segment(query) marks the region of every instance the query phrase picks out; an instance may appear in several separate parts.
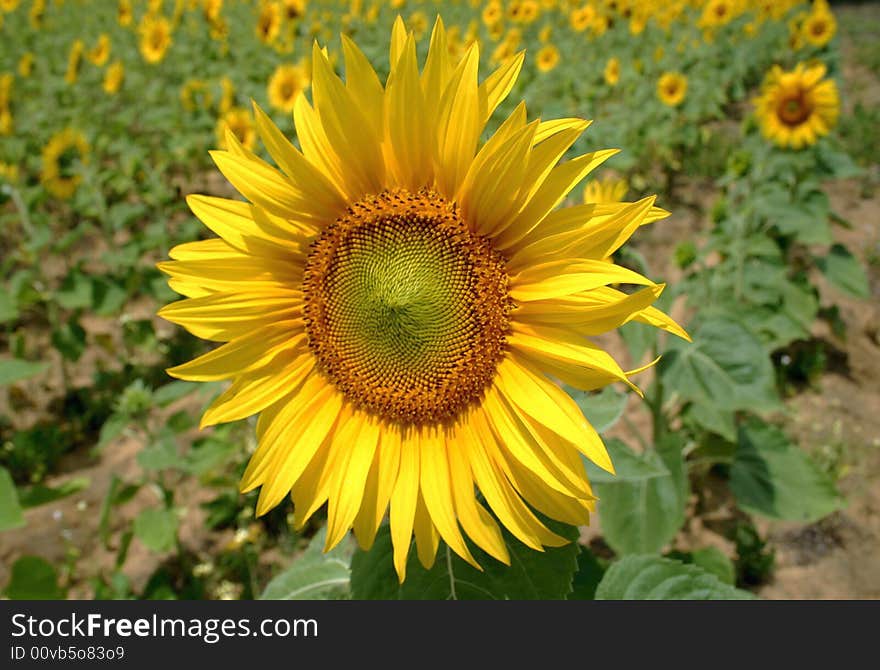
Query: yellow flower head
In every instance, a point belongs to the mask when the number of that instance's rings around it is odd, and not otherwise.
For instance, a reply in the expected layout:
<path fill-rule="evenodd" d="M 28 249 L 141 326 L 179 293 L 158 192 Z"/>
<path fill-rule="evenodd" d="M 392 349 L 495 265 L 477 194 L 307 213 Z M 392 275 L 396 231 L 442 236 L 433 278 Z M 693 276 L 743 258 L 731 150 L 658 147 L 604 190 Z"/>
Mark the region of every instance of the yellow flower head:
<path fill-rule="evenodd" d="M 0 74 L 0 109 L 5 109 L 10 106 L 12 98 L 12 88 L 14 80 L 12 73 L 7 72 Z"/>
<path fill-rule="evenodd" d="M 290 20 L 295 20 L 299 19 L 305 15 L 307 4 L 306 0 L 284 0 L 283 4 L 286 17 Z"/>
<path fill-rule="evenodd" d="M 541 43 L 547 43 L 552 38 L 553 30 L 553 26 L 550 24 L 546 24 L 540 30 L 538 38 Z"/>
<path fill-rule="evenodd" d="M 212 24 L 220 18 L 223 7 L 223 0 L 202 0 L 202 13 L 208 23 Z"/>
<path fill-rule="evenodd" d="M 111 50 L 111 44 L 109 36 L 106 34 L 101 34 L 95 46 L 88 52 L 87 57 L 92 64 L 99 67 L 103 66 L 108 61 Z"/>
<path fill-rule="evenodd" d="M 31 52 L 25 52 L 19 60 L 17 69 L 19 74 L 22 78 L 26 78 L 30 76 L 32 72 L 34 60 L 34 54 Z"/>
<path fill-rule="evenodd" d="M 68 84 L 74 84 L 77 80 L 82 64 L 83 53 L 85 48 L 84 43 L 78 39 L 73 42 L 69 51 L 67 69 L 65 75 L 65 82 Z"/>
<path fill-rule="evenodd" d="M 834 37 L 837 28 L 836 19 L 830 10 L 825 11 L 820 9 L 814 9 L 804 20 L 800 27 L 800 34 L 803 40 L 809 44 L 816 47 L 821 47 L 827 44 Z"/>
<path fill-rule="evenodd" d="M 278 65 L 270 78 L 268 85 L 268 98 L 271 106 L 279 111 L 292 112 L 299 95 L 309 86 L 309 78 L 305 68 L 300 65 Z"/>
<path fill-rule="evenodd" d="M 536 65 L 538 70 L 543 73 L 551 71 L 558 65 L 560 58 L 560 53 L 556 46 L 549 44 L 543 47 L 538 51 L 536 59 Z"/>
<path fill-rule="evenodd" d="M 414 38 L 399 18 L 391 34 L 390 73 L 384 84 L 354 42 L 342 36 L 347 84 L 342 81 L 321 49 L 312 49 L 312 103 L 301 95 L 293 108 L 299 149 L 255 106 L 256 128 L 275 166 L 246 151 L 230 133 L 228 151 L 211 153 L 219 169 L 247 201 L 191 195 L 188 205 L 220 238 L 178 245 L 159 267 L 185 299 L 162 308 L 159 315 L 203 338 L 226 344 L 168 372 L 180 379 L 233 381 L 202 416 L 203 427 L 257 414 L 257 448 L 240 482 L 243 491 L 261 488 L 256 513 L 264 514 L 290 495 L 297 529 L 326 503 L 328 551 L 351 530 L 367 550 L 388 511 L 395 569 L 403 581 L 413 536 L 419 561 L 430 568 L 441 540 L 465 561 L 478 565 L 465 538 L 502 563 L 511 561 L 500 526 L 533 549 L 566 544 L 534 511 L 576 526 L 587 523 L 596 503 L 580 455 L 614 471 L 601 438 L 557 380 L 587 391 L 630 378 L 606 352 L 586 338 L 635 319 L 687 336 L 672 320 L 651 306 L 663 286 L 605 259 L 643 224 L 664 217 L 651 196 L 638 202 L 558 208 L 585 176 L 615 151 L 596 151 L 556 164 L 589 125 L 583 120 L 530 121 L 523 103 L 483 142 L 488 121 L 512 88 L 523 63 L 522 54 L 479 81 L 479 48 L 472 44 L 457 65 L 446 60 L 446 33 L 438 20 L 425 67 L 420 71 Z M 612 288 L 618 282 L 645 287 L 631 295 Z"/>
<path fill-rule="evenodd" d="M 420 40 L 428 28 L 428 20 L 424 12 L 416 11 L 411 14 L 407 22 L 407 27 L 414 35 L 417 40 Z"/>
<path fill-rule="evenodd" d="M 102 87 L 105 93 L 109 95 L 116 94 L 121 88 L 124 78 L 124 66 L 122 61 L 116 61 L 107 68 L 104 77 Z"/>
<path fill-rule="evenodd" d="M 11 111 L 5 107 L 0 107 L 0 136 L 7 136 L 12 134 L 14 127 L 14 120 Z"/>
<path fill-rule="evenodd" d="M 608 204 L 621 202 L 627 194 L 628 186 L 626 180 L 613 177 L 609 177 L 601 180 L 597 179 L 588 180 L 583 192 L 583 202 L 587 203 Z"/>
<path fill-rule="evenodd" d="M 261 7 L 258 17 L 256 28 L 256 33 L 261 42 L 265 44 L 272 44 L 277 37 L 280 31 L 282 16 L 281 6 L 276 2 L 264 2 Z"/>
<path fill-rule="evenodd" d="M 157 64 L 163 60 L 171 44 L 171 25 L 167 18 L 159 15 L 146 15 L 142 20 L 139 27 L 140 35 L 140 52 L 145 61 L 150 64 Z"/>
<path fill-rule="evenodd" d="M 499 24 L 503 16 L 503 8 L 501 4 L 498 0 L 491 0 L 484 8 L 481 15 L 483 23 L 488 27 L 491 27 Z"/>
<path fill-rule="evenodd" d="M 14 11 L 19 6 L 20 0 L 0 0 L 0 8 L 3 12 L 10 13 Z"/>
<path fill-rule="evenodd" d="M 604 81 L 610 86 L 616 86 L 619 81 L 620 69 L 620 60 L 616 57 L 611 57 L 606 63 L 603 73 Z"/>
<path fill-rule="evenodd" d="M 230 148 L 229 141 L 236 143 L 236 145 L 248 150 L 253 149 L 256 141 L 256 133 L 253 119 L 251 113 L 245 108 L 232 108 L 219 118 L 215 129 L 219 148 L 225 150 Z"/>
<path fill-rule="evenodd" d="M 18 182 L 19 173 L 18 166 L 10 163 L 0 162 L 0 182 L 13 183 Z"/>
<path fill-rule="evenodd" d="M 572 10 L 569 16 L 569 23 L 573 30 L 577 32 L 583 32 L 592 26 L 597 17 L 597 13 L 595 7 L 590 3 L 579 8 Z"/>
<path fill-rule="evenodd" d="M 824 78 L 827 70 L 823 64 L 809 66 L 799 63 L 793 71 L 784 71 L 778 66 L 774 66 L 765 79 L 760 95 L 755 100 L 756 113 L 764 136 L 779 146 L 796 149 L 815 144 L 819 137 L 826 135 L 836 123 L 839 113 L 840 104 L 835 81 Z"/>
<path fill-rule="evenodd" d="M 40 30 L 42 27 L 45 14 L 46 3 L 45 0 L 34 0 L 29 11 L 29 21 L 30 25 L 33 30 Z"/>
<path fill-rule="evenodd" d="M 684 100 L 686 95 L 688 82 L 686 77 L 682 74 L 678 72 L 665 72 L 660 77 L 657 84 L 657 94 L 662 103 L 671 107 L 679 106 Z"/>
<path fill-rule="evenodd" d="M 133 14 L 131 0 L 119 0 L 117 11 L 117 21 L 120 26 L 126 27 L 132 24 L 133 18 Z"/>
<path fill-rule="evenodd" d="M 73 196 L 82 179 L 78 171 L 79 164 L 88 162 L 89 145 L 81 131 L 66 127 L 51 138 L 42 151 L 42 162 L 41 181 L 49 193 L 60 199 L 68 199 Z"/>
<path fill-rule="evenodd" d="M 221 96 L 218 108 L 221 115 L 225 114 L 235 106 L 235 89 L 232 80 L 228 77 L 224 76 L 220 81 L 221 91 Z"/>
<path fill-rule="evenodd" d="M 716 28 L 727 24 L 735 15 L 736 4 L 734 0 L 709 0 L 705 5 L 698 24 L 703 27 L 708 28 Z"/>

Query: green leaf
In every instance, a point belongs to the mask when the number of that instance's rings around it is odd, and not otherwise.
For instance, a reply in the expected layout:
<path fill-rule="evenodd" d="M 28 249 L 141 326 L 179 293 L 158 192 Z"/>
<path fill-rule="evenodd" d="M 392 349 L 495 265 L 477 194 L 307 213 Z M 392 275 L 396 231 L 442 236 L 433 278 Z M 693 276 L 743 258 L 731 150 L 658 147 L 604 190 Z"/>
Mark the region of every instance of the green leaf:
<path fill-rule="evenodd" d="M 0 467 L 0 531 L 6 530 L 22 526 L 25 522 L 16 488 L 12 478 L 7 469 Z"/>
<path fill-rule="evenodd" d="M 32 362 L 14 358 L 4 358 L 0 360 L 0 386 L 8 385 L 37 375 L 48 369 L 50 363 L 44 362 Z"/>
<path fill-rule="evenodd" d="M 577 529 L 548 521 L 548 527 L 573 542 L 564 546 L 548 548 L 541 553 L 526 546 L 503 531 L 512 563 L 508 567 L 471 545 L 472 555 L 484 569 L 480 572 L 459 558 L 441 542 L 435 563 L 430 570 L 426 570 L 417 560 L 415 546 L 410 550 L 405 583 L 400 584 L 393 566 L 391 537 L 387 523 L 380 528 L 373 546 L 369 552 L 357 551 L 352 560 L 351 586 L 353 599 L 420 599 L 433 600 L 476 599 L 480 600 L 507 599 L 565 599 L 572 590 L 572 579 L 577 567 L 578 546 L 574 542 L 577 538 Z"/>
<path fill-rule="evenodd" d="M 735 585 L 735 568 L 731 559 L 716 547 L 708 547 L 691 552 L 691 560 L 693 564 L 714 575 L 721 581 L 730 585 Z"/>
<path fill-rule="evenodd" d="M 734 413 L 711 404 L 691 404 L 684 412 L 685 416 L 704 429 L 717 434 L 732 442 L 736 440 L 736 430 Z"/>
<path fill-rule="evenodd" d="M 18 304 L 11 292 L 2 291 L 4 292 L 0 292 L 0 323 L 5 323 L 13 321 L 18 318 L 19 314 Z"/>
<path fill-rule="evenodd" d="M 720 409 L 766 411 L 778 406 L 779 402 L 775 387 L 775 377 L 772 363 L 760 340 L 745 326 L 727 317 L 718 315 L 703 321 L 693 333 L 693 344 L 686 344 L 673 339 L 671 347 L 659 364 L 665 385 L 686 399 L 698 404 L 711 404 Z"/>
<path fill-rule="evenodd" d="M 259 598 L 263 600 L 318 600 L 341 599 L 348 595 L 350 578 L 350 557 L 345 550 L 344 543 L 325 555 L 322 551 L 327 529 L 323 528 L 311 541 L 306 551 L 292 562 L 290 566 L 271 580 Z"/>
<path fill-rule="evenodd" d="M 657 477 L 668 476 L 668 470 L 665 466 L 644 460 L 643 456 L 632 451 L 624 442 L 617 438 L 606 439 L 605 444 L 615 469 L 615 474 L 611 474 L 600 468 L 584 457 L 582 459 L 587 470 L 590 483 L 612 483 L 626 481 L 640 481 Z"/>
<path fill-rule="evenodd" d="M 745 600 L 755 598 L 748 592 L 737 589 L 721 581 L 713 574 L 695 565 L 688 565 L 677 561 L 656 556 L 641 556 L 635 555 L 626 557 L 612 565 L 605 574 L 596 591 L 596 600 Z"/>
<path fill-rule="evenodd" d="M 641 467 L 661 471 L 660 475 L 633 480 L 623 479 L 617 481 L 596 481 L 595 488 L 599 501 L 598 506 L 603 536 L 617 554 L 645 553 L 659 553 L 675 536 L 685 521 L 685 507 L 688 491 L 683 458 L 680 445 L 671 441 L 664 445 L 634 457 L 642 462 Z"/>
<path fill-rule="evenodd" d="M 866 272 L 862 265 L 843 245 L 834 244 L 826 257 L 817 259 L 817 265 L 822 272 L 833 285 L 851 295 L 862 298 L 868 298 L 870 294 L 870 289 Z"/>
<path fill-rule="evenodd" d="M 97 449 L 102 449 L 119 436 L 121 435 L 130 422 L 130 418 L 122 414 L 114 413 L 105 421 L 100 430 L 98 442 L 96 446 Z"/>
<path fill-rule="evenodd" d="M 577 403 L 584 415 L 598 433 L 602 433 L 613 427 L 622 416 L 627 403 L 628 396 L 615 390 L 609 385 L 597 393 L 585 392 L 566 386 L 565 389 Z"/>
<path fill-rule="evenodd" d="M 181 464 L 181 458 L 178 452 L 177 444 L 173 437 L 166 437 L 155 444 L 149 446 L 142 449 L 137 455 L 137 461 L 145 470 L 154 471 L 173 468 Z"/>
<path fill-rule="evenodd" d="M 10 579 L 5 590 L 5 595 L 11 600 L 57 600 L 65 598 L 65 594 L 58 584 L 58 577 L 55 569 L 52 565 L 42 558 L 34 556 L 22 556 L 12 566 Z"/>
<path fill-rule="evenodd" d="M 92 306 L 92 283 L 88 277 L 77 270 L 73 270 L 65 279 L 58 291 L 55 292 L 55 300 L 63 307 L 70 310 L 87 308 Z"/>
<path fill-rule="evenodd" d="M 568 597 L 569 600 L 591 600 L 595 598 L 596 589 L 601 581 L 606 569 L 596 556 L 586 547 L 581 547 L 578 557 L 578 567 L 573 579 L 572 590 Z"/>
<path fill-rule="evenodd" d="M 632 321 L 623 325 L 618 329 L 620 334 L 626 345 L 633 362 L 641 361 L 646 353 L 656 344 L 658 331 L 655 327 L 635 321 Z"/>
<path fill-rule="evenodd" d="M 134 520 L 133 529 L 135 535 L 146 546 L 157 553 L 161 553 L 171 550 L 175 544 L 178 525 L 178 519 L 173 510 L 162 508 L 149 508 L 142 511 Z"/>
<path fill-rule="evenodd" d="M 786 435 L 779 429 L 755 418 L 740 427 L 737 450 L 730 472 L 730 485 L 739 506 L 747 511 L 772 518 L 808 523 L 816 521 L 845 506 L 845 502 L 832 481 L 800 448 L 790 442 Z"/>
<path fill-rule="evenodd" d="M 28 508 L 41 505 L 61 499 L 79 492 L 88 487 L 91 481 L 86 477 L 78 477 L 65 482 L 57 487 L 50 487 L 40 484 L 34 485 L 20 492 L 20 500 L 23 507 Z"/>
<path fill-rule="evenodd" d="M 153 401 L 161 407 L 164 407 L 181 398 L 193 391 L 197 389 L 199 385 L 195 383 L 177 380 L 164 385 L 157 389 L 153 394 Z"/>

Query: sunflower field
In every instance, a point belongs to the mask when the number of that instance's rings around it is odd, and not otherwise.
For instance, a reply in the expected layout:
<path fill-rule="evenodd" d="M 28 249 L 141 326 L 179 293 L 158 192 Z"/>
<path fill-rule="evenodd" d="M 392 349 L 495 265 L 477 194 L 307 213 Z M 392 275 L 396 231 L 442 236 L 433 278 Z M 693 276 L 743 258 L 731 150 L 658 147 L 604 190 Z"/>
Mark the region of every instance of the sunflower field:
<path fill-rule="evenodd" d="M 623 599 L 880 598 L 880 224 L 880 39 L 880 5 L 796 0 L 0 0 L 0 594 L 7 599 Z"/>

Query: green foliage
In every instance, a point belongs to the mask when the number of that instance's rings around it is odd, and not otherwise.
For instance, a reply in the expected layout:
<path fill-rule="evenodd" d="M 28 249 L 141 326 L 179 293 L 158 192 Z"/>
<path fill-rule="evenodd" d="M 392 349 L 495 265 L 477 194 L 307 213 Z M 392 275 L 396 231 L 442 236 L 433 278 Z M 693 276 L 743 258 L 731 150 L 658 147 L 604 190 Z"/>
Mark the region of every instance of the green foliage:
<path fill-rule="evenodd" d="M 21 526 L 25 523 L 18 494 L 11 476 L 5 468 L 0 467 L 0 531 L 2 531 Z"/>
<path fill-rule="evenodd" d="M 773 518 L 808 523 L 819 519 L 841 508 L 845 502 L 835 487 L 832 480 L 777 428 L 754 419 L 740 427 L 738 444 L 730 475 L 730 485 L 739 506 L 750 512 Z"/>
<path fill-rule="evenodd" d="M 328 554 L 321 553 L 326 534 L 324 528 L 310 542 L 306 551 L 292 562 L 288 568 L 278 573 L 267 585 L 260 598 L 268 600 L 298 600 L 339 599 L 347 596 L 349 591 L 351 552 L 347 550 L 344 543 Z"/>
<path fill-rule="evenodd" d="M 0 359 L 0 386 L 8 385 L 37 375 L 43 372 L 49 368 L 49 363 L 31 362 L 12 358 Z"/>
<path fill-rule="evenodd" d="M 624 558 L 612 565 L 605 574 L 596 591 L 596 600 L 744 600 L 754 598 L 748 592 L 737 589 L 719 580 L 714 574 L 699 567 L 660 557 L 632 555 Z"/>
<path fill-rule="evenodd" d="M 775 565 L 775 551 L 767 546 L 767 542 L 761 538 L 757 530 L 751 522 L 740 522 L 735 529 L 734 538 L 736 546 L 737 558 L 736 563 L 737 585 L 754 586 L 765 582 L 772 573 Z"/>
<path fill-rule="evenodd" d="M 472 554 L 484 570 L 479 571 L 461 559 L 441 543 L 436 561 L 430 569 L 426 569 L 419 563 L 414 545 L 410 551 L 406 579 L 403 584 L 399 583 L 392 561 L 393 554 L 389 527 L 385 525 L 379 529 L 373 548 L 368 552 L 356 551 L 351 564 L 351 583 L 352 597 L 356 599 L 500 600 L 513 599 L 565 599 L 571 593 L 573 576 L 578 566 L 578 547 L 573 543 L 539 552 L 527 547 L 504 531 L 505 539 L 510 552 L 511 564 L 506 566 L 471 545 Z M 551 529 L 569 539 L 576 539 L 575 529 L 551 523 Z"/>
<path fill-rule="evenodd" d="M 177 535 L 178 519 L 173 510 L 161 508 L 147 508 L 140 513 L 135 520 L 133 526 L 134 535 L 146 546 L 153 551 L 161 553 L 171 550 L 175 544 Z"/>
<path fill-rule="evenodd" d="M 12 566 L 9 581 L 5 589 L 5 596 L 11 600 L 52 600 L 63 599 L 65 595 L 64 591 L 59 585 L 58 575 L 53 565 L 40 557 L 32 556 L 24 556 L 15 561 Z"/>

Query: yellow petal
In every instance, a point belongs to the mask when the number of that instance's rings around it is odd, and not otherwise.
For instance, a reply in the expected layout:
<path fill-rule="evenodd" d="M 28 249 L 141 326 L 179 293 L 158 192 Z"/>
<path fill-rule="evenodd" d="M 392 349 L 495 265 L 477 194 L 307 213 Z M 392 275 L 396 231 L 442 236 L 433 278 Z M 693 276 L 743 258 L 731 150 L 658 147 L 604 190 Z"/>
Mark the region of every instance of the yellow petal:
<path fill-rule="evenodd" d="M 404 435 L 401 445 L 399 468 L 395 485 L 392 494 L 390 508 L 390 528 L 393 546 L 393 562 L 401 584 L 405 580 L 407 559 L 412 540 L 415 513 L 419 491 L 420 466 L 419 459 L 420 452 L 416 433 L 412 431 Z"/>
<path fill-rule="evenodd" d="M 583 292 L 614 283 L 622 283 L 653 286 L 654 283 L 634 271 L 605 261 L 583 259 L 585 260 L 563 260 L 553 261 L 526 268 L 511 278 L 510 287 L 510 295 L 515 301 L 522 302 L 551 299 Z"/>

